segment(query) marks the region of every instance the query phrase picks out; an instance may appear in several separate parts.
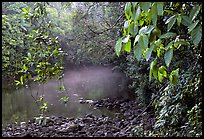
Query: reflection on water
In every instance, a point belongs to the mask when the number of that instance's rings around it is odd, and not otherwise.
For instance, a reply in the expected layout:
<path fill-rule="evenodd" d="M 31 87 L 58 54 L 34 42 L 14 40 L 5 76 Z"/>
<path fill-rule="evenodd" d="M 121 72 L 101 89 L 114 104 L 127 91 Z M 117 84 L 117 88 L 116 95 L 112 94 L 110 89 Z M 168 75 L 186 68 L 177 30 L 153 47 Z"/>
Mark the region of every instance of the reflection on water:
<path fill-rule="evenodd" d="M 43 85 L 32 84 L 30 88 L 22 88 L 18 90 L 11 89 L 7 89 L 3 88 L 2 99 L 2 124 L 4 125 L 8 123 L 27 121 L 29 119 L 31 119 L 39 113 L 39 109 L 37 105 L 32 97 L 37 98 L 37 96 L 44 95 L 44 101 L 48 103 L 48 111 L 47 115 L 51 115 L 71 117 L 80 117 L 85 115 L 89 113 L 96 115 L 106 115 L 110 116 L 114 114 L 106 109 L 95 109 L 88 104 L 80 104 L 78 99 L 90 99 L 95 100 L 110 97 L 108 98 L 121 97 L 128 97 L 125 90 L 126 87 L 125 82 L 125 76 L 120 73 L 112 73 L 111 68 L 94 66 L 69 70 L 65 72 L 65 75 L 62 81 L 53 80 L 49 80 L 47 84 Z M 60 101 L 60 98 L 68 94 L 69 99 L 66 105 Z M 65 89 L 64 91 L 59 91 L 59 88 L 63 85 Z"/>

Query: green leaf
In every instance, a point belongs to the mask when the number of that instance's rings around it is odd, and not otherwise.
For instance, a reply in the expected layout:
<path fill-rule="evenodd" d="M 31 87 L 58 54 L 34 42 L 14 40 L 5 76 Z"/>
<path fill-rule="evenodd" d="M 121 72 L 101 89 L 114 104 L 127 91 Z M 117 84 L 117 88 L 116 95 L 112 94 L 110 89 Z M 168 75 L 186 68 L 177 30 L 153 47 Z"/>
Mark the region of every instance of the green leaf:
<path fill-rule="evenodd" d="M 148 61 L 151 56 L 151 54 L 153 50 L 155 45 L 153 43 L 150 48 L 149 47 L 146 53 L 146 61 Z"/>
<path fill-rule="evenodd" d="M 180 40 L 175 42 L 174 43 L 174 47 L 178 48 L 182 45 L 184 45 L 189 46 L 190 44 L 189 43 L 185 41 Z"/>
<path fill-rule="evenodd" d="M 197 5 L 193 7 L 191 11 L 189 16 L 192 22 L 194 19 L 195 19 L 199 12 L 200 11 L 201 5 L 200 6 L 198 5 Z"/>
<path fill-rule="evenodd" d="M 130 17 L 131 9 L 131 2 L 127 2 L 125 6 L 125 14 L 127 19 L 131 18 Z"/>
<path fill-rule="evenodd" d="M 150 34 L 151 32 L 155 27 L 153 26 L 149 26 L 151 27 L 148 27 L 147 32 L 146 30 L 145 34 Z"/>
<path fill-rule="evenodd" d="M 193 42 L 195 46 L 197 46 L 201 40 L 202 36 L 202 29 L 201 25 L 197 26 L 191 33 L 191 37 Z"/>
<path fill-rule="evenodd" d="M 149 43 L 149 40 L 147 35 L 142 35 L 143 40 L 143 44 L 144 48 L 147 48 Z"/>
<path fill-rule="evenodd" d="M 137 44 L 136 43 L 136 41 L 137 43 L 140 38 L 140 35 L 138 35 L 135 37 L 134 44 L 133 45 Z"/>
<path fill-rule="evenodd" d="M 132 2 L 133 8 L 136 8 L 136 6 L 138 2 Z"/>
<path fill-rule="evenodd" d="M 178 14 L 177 17 L 177 24 L 180 28 L 180 25 L 182 18 L 180 14 Z"/>
<path fill-rule="evenodd" d="M 138 25 L 135 23 L 131 23 L 129 29 L 130 27 L 130 32 L 133 36 L 134 37 L 138 32 Z"/>
<path fill-rule="evenodd" d="M 122 40 L 123 43 L 127 43 L 129 39 L 130 35 L 126 35 L 128 36 L 126 37 Z"/>
<path fill-rule="evenodd" d="M 55 50 L 53 50 L 52 54 L 54 55 L 58 53 L 59 52 L 56 48 Z"/>
<path fill-rule="evenodd" d="M 122 38 L 119 38 L 117 42 L 116 41 L 115 50 L 116 54 L 119 58 L 120 50 L 121 52 L 122 42 Z"/>
<path fill-rule="evenodd" d="M 167 20 L 165 24 L 169 24 L 167 26 L 167 31 L 169 31 L 173 26 L 176 20 L 176 16 L 174 15 L 172 16 Z"/>
<path fill-rule="evenodd" d="M 24 63 L 23 68 L 25 72 L 29 69 L 28 68 Z"/>
<path fill-rule="evenodd" d="M 192 22 L 190 18 L 187 16 L 182 16 L 182 18 L 181 23 L 186 26 L 190 26 Z"/>
<path fill-rule="evenodd" d="M 177 68 L 177 69 L 172 71 L 170 74 L 169 78 L 171 83 L 175 86 L 177 85 L 179 74 L 178 76 L 179 68 Z"/>
<path fill-rule="evenodd" d="M 144 22 L 144 20 L 142 19 L 140 20 L 139 21 L 139 26 L 143 26 Z"/>
<path fill-rule="evenodd" d="M 123 52 L 125 50 L 126 46 L 126 44 L 122 43 L 122 47 L 121 51 Z"/>
<path fill-rule="evenodd" d="M 163 3 L 164 2 L 160 3 L 161 2 L 157 3 L 157 9 L 158 15 L 161 15 L 162 17 L 163 13 Z"/>
<path fill-rule="evenodd" d="M 19 85 L 21 82 L 17 80 L 16 81 L 15 79 L 16 85 Z"/>
<path fill-rule="evenodd" d="M 30 10 L 30 6 L 28 6 L 27 9 L 28 13 Z"/>
<path fill-rule="evenodd" d="M 28 10 L 26 8 L 22 8 L 22 10 L 26 13 L 28 13 Z"/>
<path fill-rule="evenodd" d="M 169 67 L 171 61 L 173 56 L 173 48 L 169 48 L 165 53 L 164 58 L 166 66 Z"/>
<path fill-rule="evenodd" d="M 193 23 L 193 24 L 189 26 L 188 32 L 190 33 L 196 26 L 198 24 L 199 20 L 197 20 L 197 21 Z"/>
<path fill-rule="evenodd" d="M 134 20 L 137 20 L 139 17 L 141 12 L 140 7 L 139 5 L 138 8 L 137 8 Z"/>
<path fill-rule="evenodd" d="M 176 33 L 170 32 L 167 33 L 160 36 L 161 40 L 163 38 L 172 38 L 176 36 Z"/>
<path fill-rule="evenodd" d="M 125 51 L 130 52 L 131 50 L 131 41 L 128 41 L 125 46 Z"/>
<path fill-rule="evenodd" d="M 166 69 L 167 71 L 166 67 L 162 66 L 158 69 L 158 79 L 161 83 L 164 77 L 167 77 L 167 74 Z"/>
<path fill-rule="evenodd" d="M 152 72 L 153 74 L 153 75 L 155 78 L 156 80 L 157 78 L 157 70 L 156 65 L 157 61 L 155 60 L 151 62 L 150 67 L 149 80 L 150 82 L 152 77 Z"/>
<path fill-rule="evenodd" d="M 21 84 L 23 85 L 23 76 L 21 76 L 20 79 Z"/>
<path fill-rule="evenodd" d="M 139 34 L 143 34 L 141 33 L 145 34 L 148 30 L 148 27 L 146 26 L 142 27 L 139 31 Z"/>
<path fill-rule="evenodd" d="M 143 11 L 148 12 L 149 9 L 151 5 L 151 2 L 140 2 L 140 6 Z"/>
<path fill-rule="evenodd" d="M 157 4 L 155 2 L 152 7 L 150 13 L 151 11 L 152 21 L 153 25 L 156 26 L 157 24 L 157 12 L 158 14 L 157 9 Z"/>
<path fill-rule="evenodd" d="M 166 77 L 167 77 L 167 71 L 166 73 L 167 68 L 165 66 L 161 66 L 158 70 L 161 74 L 162 73 L 163 76 Z"/>
<path fill-rule="evenodd" d="M 134 50 L 134 54 L 138 62 L 139 61 L 140 61 L 142 55 L 143 47 L 144 46 L 136 45 L 136 46 Z"/>

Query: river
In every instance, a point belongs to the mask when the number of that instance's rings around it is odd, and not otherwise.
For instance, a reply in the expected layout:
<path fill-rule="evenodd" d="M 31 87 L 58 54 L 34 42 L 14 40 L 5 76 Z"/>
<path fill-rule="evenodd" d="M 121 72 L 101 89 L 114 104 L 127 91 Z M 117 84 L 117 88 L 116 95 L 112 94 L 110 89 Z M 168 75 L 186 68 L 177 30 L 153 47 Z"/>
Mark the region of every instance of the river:
<path fill-rule="evenodd" d="M 88 104 L 82 104 L 78 102 L 81 100 L 96 100 L 104 98 L 117 98 L 119 97 L 128 98 L 126 78 L 125 75 L 119 72 L 112 72 L 112 67 L 94 66 L 87 67 L 79 67 L 65 70 L 64 77 L 61 81 L 53 79 L 49 80 L 47 84 L 41 85 L 34 83 L 30 85 L 30 88 L 26 88 L 24 87 L 16 90 L 12 87 L 8 88 L 2 88 L 2 126 L 5 126 L 7 124 L 16 122 L 18 123 L 22 122 L 27 121 L 32 118 L 39 115 L 39 108 L 34 99 L 39 98 L 43 94 L 44 102 L 48 102 L 48 107 L 46 115 L 50 116 L 53 115 L 57 116 L 74 117 L 80 117 L 90 113 L 97 116 L 102 115 L 113 116 L 115 111 L 111 111 L 105 108 L 101 109 L 96 109 Z M 59 99 L 65 96 L 68 96 L 68 101 L 66 104 Z"/>

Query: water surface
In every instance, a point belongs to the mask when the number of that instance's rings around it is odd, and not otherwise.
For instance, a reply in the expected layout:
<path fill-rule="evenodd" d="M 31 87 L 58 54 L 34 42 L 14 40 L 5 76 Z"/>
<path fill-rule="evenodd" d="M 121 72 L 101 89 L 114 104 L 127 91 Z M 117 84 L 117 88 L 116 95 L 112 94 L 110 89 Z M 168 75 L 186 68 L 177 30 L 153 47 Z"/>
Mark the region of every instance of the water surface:
<path fill-rule="evenodd" d="M 97 116 L 102 114 L 104 115 L 113 116 L 114 112 L 106 109 L 95 109 L 88 104 L 80 104 L 79 101 L 81 99 L 96 100 L 106 98 L 128 97 L 127 91 L 126 78 L 122 73 L 112 72 L 111 67 L 91 66 L 89 67 L 73 68 L 70 70 L 66 70 L 64 77 L 61 81 L 55 80 L 56 79 L 49 80 L 47 84 L 41 85 L 35 84 L 31 84 L 31 88 L 22 88 L 17 90 L 10 88 L 2 88 L 2 122 L 3 126 L 6 124 L 16 122 L 22 122 L 31 119 L 39 114 L 39 110 L 38 106 L 35 102 L 34 98 L 35 99 L 42 95 L 44 96 L 44 101 L 48 103 L 48 111 L 46 114 L 49 116 L 53 115 L 57 116 L 74 117 L 80 117 L 85 115 L 91 113 Z M 65 104 L 59 99 L 64 96 L 68 96 L 69 98 L 68 102 Z M 65 90 L 61 89 L 64 85 Z"/>

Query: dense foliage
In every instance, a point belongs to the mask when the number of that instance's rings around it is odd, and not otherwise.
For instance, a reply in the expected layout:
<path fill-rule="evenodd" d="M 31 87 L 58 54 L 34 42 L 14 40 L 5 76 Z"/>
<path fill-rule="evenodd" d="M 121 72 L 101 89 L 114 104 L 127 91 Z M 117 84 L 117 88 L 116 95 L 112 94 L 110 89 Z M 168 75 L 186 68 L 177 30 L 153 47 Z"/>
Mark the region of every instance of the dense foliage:
<path fill-rule="evenodd" d="M 53 37 L 48 35 L 50 35 L 50 30 L 51 24 L 45 20 L 47 12 L 44 8 L 42 3 L 29 3 L 30 5 L 23 3 L 23 7 L 17 7 L 17 11 L 21 13 L 15 13 L 15 12 L 11 14 L 7 13 L 3 14 L 2 25 L 2 32 L 3 36 L 2 41 L 2 55 L 3 53 L 2 59 L 3 63 L 2 68 L 4 77 L 14 79 L 10 81 L 14 81 L 15 80 L 16 84 L 27 85 L 28 81 L 34 81 L 45 82 L 47 78 L 58 77 L 62 75 L 62 71 L 63 67 L 61 66 L 63 53 L 56 38 L 51 38 Z M 12 7 L 13 10 L 16 10 L 10 5 L 16 6 L 16 3 L 4 3 L 5 7 L 8 4 L 8 7 Z M 20 8 L 22 12 L 19 11 Z"/>
<path fill-rule="evenodd" d="M 126 70 L 127 74 L 133 79 L 132 87 L 138 87 L 135 91 L 141 103 L 148 103 L 151 97 L 154 101 L 153 106 L 155 107 L 156 121 L 154 127 L 155 135 L 164 136 L 202 136 L 201 106 L 202 102 L 201 97 L 201 88 L 202 84 L 201 80 L 202 74 L 201 55 L 202 43 L 201 45 L 202 32 L 201 28 L 202 24 L 202 19 L 200 15 L 202 14 L 202 3 L 178 2 L 132 2 L 134 3 L 129 2 L 125 4 L 124 12 L 127 19 L 124 24 L 123 37 L 119 38 L 115 46 L 116 54 L 119 56 L 121 52 L 126 51 L 128 63 Z M 152 77 L 152 73 L 154 78 L 162 84 L 159 84 L 151 81 Z M 142 64 L 140 67 L 135 65 L 135 60 Z M 148 61 L 151 61 L 149 67 L 146 66 Z M 166 77 L 170 80 L 163 81 Z M 139 72 L 141 68 L 142 72 L 142 76 Z M 149 69 L 149 75 L 147 75 L 147 69 Z M 147 89 L 149 93 L 145 93 Z M 148 77 L 151 82 L 148 82 Z M 138 84 L 141 78 L 141 82 Z M 152 89 L 156 87 L 158 89 Z M 152 88 L 153 83 L 154 87 Z"/>

